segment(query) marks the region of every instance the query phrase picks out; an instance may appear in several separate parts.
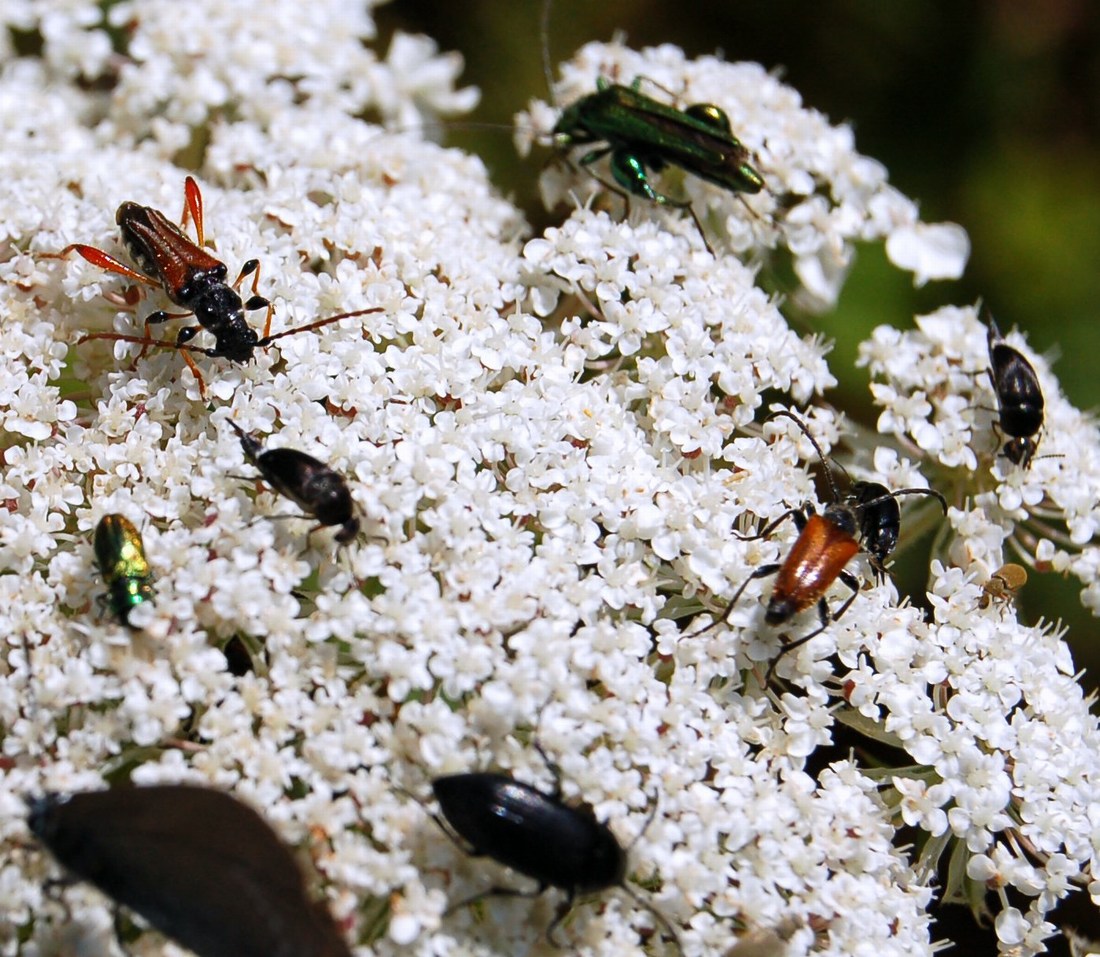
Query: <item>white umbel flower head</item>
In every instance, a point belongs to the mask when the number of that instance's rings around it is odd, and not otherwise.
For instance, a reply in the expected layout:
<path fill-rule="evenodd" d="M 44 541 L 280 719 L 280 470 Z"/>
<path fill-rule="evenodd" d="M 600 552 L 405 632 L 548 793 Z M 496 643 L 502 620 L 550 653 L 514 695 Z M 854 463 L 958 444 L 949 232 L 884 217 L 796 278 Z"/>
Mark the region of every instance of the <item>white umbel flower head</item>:
<path fill-rule="evenodd" d="M 937 905 L 987 886 L 1003 950 L 1039 953 L 1056 901 L 1097 874 L 1097 730 L 1058 632 L 1020 624 L 1010 603 L 979 603 L 988 576 L 1010 557 L 1075 573 L 1095 596 L 1096 437 L 1034 356 L 1049 416 L 1039 455 L 1026 471 L 997 458 L 983 330 L 972 309 L 945 310 L 906 333 L 884 328 L 866 346 L 882 434 L 862 435 L 820 400 L 834 382 L 822 337 L 794 329 L 763 280 L 775 257 L 790 256 L 807 302 L 834 303 L 857 241 L 892 241 L 894 261 L 920 281 L 957 273 L 966 248 L 956 227 L 925 227 L 876 162 L 760 66 L 590 45 L 563 69 L 560 102 L 639 76 L 727 112 L 768 186 L 743 198 L 687 175 L 670 185 L 691 200 L 716 257 L 683 211 L 635 204 L 630 217 L 582 203 L 561 223 L 534 236 L 474 158 L 364 123 L 365 110 L 404 122 L 468 106 L 473 94 L 455 90 L 456 59 L 400 36 L 385 56 L 371 49 L 370 4 L 351 12 L 291 1 L 189 4 L 196 32 L 179 30 L 178 4 L 146 0 L 103 5 L 50 0 L 4 7 L 0 22 L 43 34 L 41 56 L 10 61 L 0 73 L 0 158 L 6 171 L 0 280 L 0 642 L 0 952 L 110 948 L 110 902 L 85 886 L 48 898 L 42 886 L 57 871 L 27 834 L 23 796 L 117 782 L 199 781 L 240 794 L 301 852 L 349 944 L 365 954 L 512 954 L 545 948 L 540 937 L 560 900 L 490 899 L 481 911 L 448 906 L 493 886 L 530 886 L 449 842 L 421 806 L 435 777 L 498 767 L 551 795 L 556 781 L 532 740 L 559 766 L 563 801 L 589 804 L 628 852 L 627 886 L 669 920 L 687 957 L 774 939 L 789 954 L 930 954 Z M 191 352 L 206 392 L 175 348 L 142 344 L 144 316 L 174 307 L 160 288 L 142 288 L 65 247 L 85 243 L 138 268 L 120 240 L 114 212 L 127 200 L 177 218 L 187 174 L 203 187 L 206 250 L 235 274 L 254 256 L 276 334 L 346 311 L 379 309 L 268 342 L 246 363 Z M 768 670 L 783 644 L 819 628 L 815 599 L 778 629 L 765 623 L 769 567 L 784 561 L 798 534 L 791 521 L 754 535 L 797 507 L 836 505 L 832 489 L 816 495 L 817 453 L 844 455 L 855 480 L 942 491 L 953 505 L 945 519 L 934 498 L 902 498 L 901 546 L 927 528 L 939 532 L 925 612 L 853 554 L 851 607 Z M 269 449 L 304 452 L 344 478 L 363 531 L 345 547 L 256 472 L 231 422 Z M 104 514 L 125 515 L 141 533 L 156 592 L 125 625 L 96 603 L 113 571 L 97 567 L 92 531 Z M 653 914 L 612 888 L 601 907 L 586 907 L 559 932 L 583 954 L 665 953 Z M 871 766 L 860 750 L 827 751 L 853 733 L 904 752 L 898 767 Z M 959 885 L 935 886 L 935 863 L 944 851 L 960 855 Z M 798 408 L 817 449 L 788 418 L 763 422 L 773 409 Z M 194 318 L 176 316 L 153 330 L 169 344 Z M 549 133 L 558 114 L 542 105 L 525 125 Z M 832 611 L 850 595 L 841 578 L 820 596 Z M 567 170 L 550 195 L 592 182 Z M 217 338 L 201 328 L 188 344 L 211 350 Z M 567 836 L 537 833 L 550 855 Z M 196 169 L 172 159 L 193 142 Z M 137 949 L 162 947 L 148 931 Z"/>

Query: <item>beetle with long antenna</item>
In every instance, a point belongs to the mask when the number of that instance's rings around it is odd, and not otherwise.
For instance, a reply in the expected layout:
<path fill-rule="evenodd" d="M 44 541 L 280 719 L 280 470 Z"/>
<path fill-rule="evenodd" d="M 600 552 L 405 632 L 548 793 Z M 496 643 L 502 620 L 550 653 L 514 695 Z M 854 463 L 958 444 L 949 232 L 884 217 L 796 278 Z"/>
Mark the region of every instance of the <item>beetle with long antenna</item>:
<path fill-rule="evenodd" d="M 244 364 L 252 360 L 257 349 L 265 349 L 280 338 L 314 330 L 346 318 L 380 312 L 381 306 L 342 313 L 274 334 L 270 332 L 274 306 L 257 292 L 260 270 L 258 259 L 247 260 L 232 284 L 227 283 L 228 267 L 203 249 L 205 242 L 202 194 L 196 181 L 189 175 L 185 181 L 185 200 L 179 228 L 157 209 L 128 201 L 121 204 L 115 216 L 122 238 L 138 269 L 131 268 L 101 249 L 81 243 L 70 244 L 58 253 L 45 254 L 47 258 L 65 258 L 73 251 L 94 265 L 147 286 L 162 289 L 169 299 L 186 311 L 180 314 L 159 310 L 146 316 L 144 336 L 109 333 L 85 334 L 77 342 L 102 339 L 177 349 L 196 377 L 201 394 L 205 395 L 205 383 L 189 351 Z M 174 341 L 150 338 L 150 326 L 193 314 L 197 324 L 182 327 Z M 264 308 L 267 312 L 262 337 L 247 323 L 245 312 Z M 215 337 L 215 346 L 207 349 L 189 343 L 203 329 Z M 238 290 L 245 278 L 252 275 L 251 297 L 243 302 Z M 184 231 L 189 220 L 194 223 L 197 241 L 192 241 Z"/>
<path fill-rule="evenodd" d="M 764 178 L 752 164 L 752 153 L 734 136 L 728 115 L 718 106 L 707 103 L 691 104 L 681 109 L 663 103 L 641 92 L 641 76 L 627 86 L 600 77 L 595 91 L 564 107 L 551 133 L 554 147 L 566 157 L 577 146 L 593 146 L 576 162 L 600 183 L 628 200 L 635 195 L 658 205 L 688 210 L 708 250 L 713 253 L 700 221 L 689 200 L 677 200 L 656 189 L 649 174 L 673 165 L 732 193 L 756 194 L 765 188 Z M 548 37 L 551 0 L 545 0 L 541 19 L 543 68 L 552 97 L 553 86 Z M 606 156 L 614 183 L 605 181 L 589 168 Z"/>
<path fill-rule="evenodd" d="M 782 656 L 813 639 L 844 614 L 857 597 L 861 582 L 845 568 L 862 548 L 878 576 L 886 576 L 885 562 L 896 544 L 900 528 L 900 510 L 895 499 L 904 495 L 926 495 L 938 499 L 946 515 L 948 503 L 940 492 L 925 488 L 907 488 L 891 491 L 878 483 L 852 482 L 848 493 L 841 495 L 830 471 L 829 463 L 804 422 L 792 412 L 783 409 L 768 418 L 789 417 L 812 444 L 824 468 L 832 500 L 819 516 L 810 502 L 788 510 L 756 534 L 747 536 L 734 533 L 740 540 L 751 541 L 768 537 L 788 518 L 794 521 L 799 534 L 784 561 L 759 567 L 740 585 L 719 617 L 687 638 L 694 638 L 725 622 L 750 582 L 772 575 L 777 575 L 765 615 L 767 625 L 780 626 L 799 613 L 816 604 L 821 625 L 794 641 L 787 641 L 768 666 L 768 680 Z M 830 609 L 825 594 L 838 579 L 853 592 L 835 612 Z"/>

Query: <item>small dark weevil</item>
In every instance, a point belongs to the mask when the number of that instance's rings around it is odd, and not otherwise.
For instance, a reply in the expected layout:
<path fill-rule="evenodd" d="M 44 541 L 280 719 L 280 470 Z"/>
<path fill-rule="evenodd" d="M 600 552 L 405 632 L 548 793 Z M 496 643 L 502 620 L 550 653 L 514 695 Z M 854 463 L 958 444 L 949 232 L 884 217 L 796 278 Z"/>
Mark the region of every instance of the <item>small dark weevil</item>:
<path fill-rule="evenodd" d="M 311 532 L 325 526 L 341 526 L 334 536 L 337 542 L 344 544 L 351 542 L 359 533 L 360 525 L 346 480 L 325 464 L 305 453 L 292 449 L 281 448 L 264 450 L 262 444 L 230 420 L 230 425 L 238 435 L 246 457 L 261 473 L 264 480 L 278 492 L 293 501 L 319 523 Z"/>

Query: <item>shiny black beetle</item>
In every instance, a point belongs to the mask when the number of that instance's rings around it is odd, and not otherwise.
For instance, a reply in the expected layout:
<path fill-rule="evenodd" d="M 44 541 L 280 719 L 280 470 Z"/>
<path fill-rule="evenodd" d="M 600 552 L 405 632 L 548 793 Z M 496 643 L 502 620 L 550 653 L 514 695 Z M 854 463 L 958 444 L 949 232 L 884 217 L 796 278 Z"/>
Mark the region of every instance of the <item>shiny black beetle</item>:
<path fill-rule="evenodd" d="M 990 363 L 989 376 L 997 396 L 999 407 L 999 430 L 1008 437 L 1001 454 L 1017 465 L 1028 468 L 1036 450 L 1044 419 L 1044 400 L 1034 368 L 1020 352 L 1005 342 L 994 320 L 989 317 L 987 338 Z"/>
<path fill-rule="evenodd" d="M 490 896 L 536 897 L 552 886 L 565 890 L 566 896 L 546 930 L 547 939 L 556 946 L 555 930 L 573 906 L 575 896 L 618 887 L 654 916 L 664 932 L 680 947 L 679 940 L 668 920 L 650 904 L 638 896 L 626 885 L 627 853 L 606 824 L 597 820 L 589 806 L 574 807 L 561 800 L 560 771 L 536 742 L 536 748 L 556 780 L 553 791 L 547 793 L 505 774 L 486 772 L 448 775 L 434 779 L 431 786 L 443 816 L 432 815 L 443 831 L 472 856 L 487 856 L 539 882 L 532 892 L 497 886 L 455 905 L 451 910 Z"/>
<path fill-rule="evenodd" d="M 278 492 L 292 500 L 319 523 L 311 532 L 323 526 L 342 526 L 334 537 L 338 543 L 347 544 L 357 536 L 360 525 L 346 481 L 343 477 L 323 463 L 307 454 L 296 450 L 283 448 L 264 450 L 262 444 L 231 421 L 230 425 L 239 436 L 245 456 L 261 473 L 264 480 Z"/>
<path fill-rule="evenodd" d="M 896 547 L 900 531 L 900 507 L 896 497 L 883 484 L 867 481 L 856 481 L 852 485 L 845 502 L 859 515 L 860 543 L 876 576 L 880 582 L 887 578 L 885 563 Z"/>

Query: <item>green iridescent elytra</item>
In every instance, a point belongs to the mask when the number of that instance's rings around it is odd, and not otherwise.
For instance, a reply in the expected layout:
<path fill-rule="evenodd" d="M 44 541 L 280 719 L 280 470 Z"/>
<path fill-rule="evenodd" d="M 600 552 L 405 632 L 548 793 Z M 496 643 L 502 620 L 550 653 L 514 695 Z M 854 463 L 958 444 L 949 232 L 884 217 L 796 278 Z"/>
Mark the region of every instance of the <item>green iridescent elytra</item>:
<path fill-rule="evenodd" d="M 689 205 L 658 192 L 649 181 L 649 169 L 658 172 L 668 165 L 677 166 L 713 184 L 733 192 L 756 194 L 766 187 L 763 178 L 750 162 L 751 152 L 732 134 L 728 115 L 713 104 L 693 104 L 681 110 L 668 106 L 639 92 L 640 77 L 628 87 L 599 78 L 596 93 L 585 96 L 564 109 L 553 130 L 554 145 L 563 150 L 589 143 L 607 144 L 584 155 L 578 163 L 587 167 L 607 154 L 615 182 L 630 194 L 644 197 L 656 203 L 683 208 Z"/>
<path fill-rule="evenodd" d="M 96 528 L 94 546 L 97 562 L 107 587 L 106 601 L 123 624 L 129 625 L 129 614 L 137 606 L 153 599 L 153 577 L 146 559 L 140 534 L 135 526 L 121 514 L 108 514 L 102 518 Z"/>

